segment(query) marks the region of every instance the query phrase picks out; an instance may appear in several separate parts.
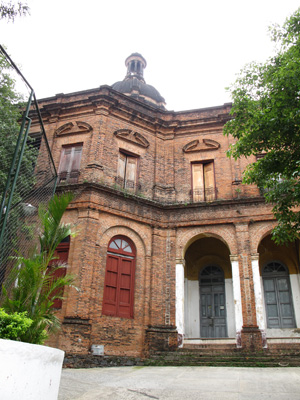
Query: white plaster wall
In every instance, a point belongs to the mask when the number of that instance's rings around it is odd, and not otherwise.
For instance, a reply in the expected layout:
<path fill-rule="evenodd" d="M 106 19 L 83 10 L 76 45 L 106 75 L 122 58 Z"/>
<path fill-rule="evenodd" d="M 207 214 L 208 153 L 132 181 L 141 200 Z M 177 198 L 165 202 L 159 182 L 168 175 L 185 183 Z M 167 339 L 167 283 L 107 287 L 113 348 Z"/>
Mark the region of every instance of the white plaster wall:
<path fill-rule="evenodd" d="M 181 264 L 176 264 L 176 322 L 177 330 L 179 334 L 184 334 L 184 266 Z"/>
<path fill-rule="evenodd" d="M 254 289 L 256 310 L 257 324 L 259 328 L 259 329 L 264 330 L 266 328 L 264 307 L 263 296 L 263 289 L 262 282 L 259 270 L 258 258 L 257 260 L 252 260 L 252 267 L 253 277 Z"/>
<path fill-rule="evenodd" d="M 294 309 L 296 324 L 297 328 L 300 328 L 300 278 L 299 274 L 291 274 L 290 277 L 291 288 L 293 301 Z"/>
<path fill-rule="evenodd" d="M 1 400 L 57 400 L 61 374 L 62 364 L 64 356 L 64 352 L 60 350 L 44 346 L 36 345 L 14 341 L 0 339 L 0 396 Z"/>
<path fill-rule="evenodd" d="M 236 331 L 237 333 L 241 331 L 243 323 L 242 313 L 241 296 L 240 280 L 239 271 L 239 266 L 238 261 L 233 261 L 231 262 L 232 266 L 232 271 L 233 291 L 234 307 L 235 313 L 234 311 L 235 317 L 235 325 Z"/>
<path fill-rule="evenodd" d="M 226 303 L 227 323 L 228 337 L 235 338 L 236 334 L 235 323 L 235 312 L 234 307 L 233 290 L 233 286 L 232 279 L 225 279 L 225 289 Z"/>
<path fill-rule="evenodd" d="M 199 284 L 198 280 L 193 281 L 185 279 L 185 338 L 200 338 L 200 321 L 199 300 Z"/>

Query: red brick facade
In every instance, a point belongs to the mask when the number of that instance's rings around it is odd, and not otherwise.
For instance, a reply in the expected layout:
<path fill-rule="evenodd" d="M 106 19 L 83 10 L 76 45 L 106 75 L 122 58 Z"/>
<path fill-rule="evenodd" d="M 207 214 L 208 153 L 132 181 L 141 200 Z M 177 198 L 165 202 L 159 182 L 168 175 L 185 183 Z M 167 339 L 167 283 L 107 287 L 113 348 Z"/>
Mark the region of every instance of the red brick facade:
<path fill-rule="evenodd" d="M 58 191 L 70 190 L 77 194 L 63 219 L 76 224 L 77 236 L 71 239 L 68 263 L 70 272 L 76 274 L 79 291 L 67 289 L 67 297 L 59 311 L 62 321 L 62 331 L 49 343 L 72 353 L 87 354 L 93 344 L 103 345 L 105 355 L 143 356 L 151 351 L 176 348 L 178 337 L 186 337 L 190 301 L 183 295 L 185 316 L 179 315 L 184 324 L 183 332 L 179 332 L 176 319 L 176 264 L 183 265 L 185 280 L 197 280 L 200 269 L 211 263 L 220 265 L 229 281 L 233 278 L 232 260 L 238 263 L 242 320 L 241 332 L 237 330 L 237 315 L 232 323 L 234 333 L 226 336 L 237 338 L 237 344 L 245 348 L 261 348 L 263 344 L 257 318 L 257 298 L 255 294 L 252 265 L 253 256 L 258 255 L 260 242 L 269 234 L 275 223 L 270 207 L 266 205 L 257 187 L 241 185 L 242 173 L 247 163 L 255 161 L 254 157 L 235 162 L 225 155 L 233 139 L 223 136 L 223 127 L 229 117 L 230 104 L 203 109 L 179 112 L 171 112 L 156 108 L 117 92 L 107 85 L 101 88 L 43 99 L 39 103 L 52 154 L 58 171 L 63 148 L 82 145 L 80 168 L 73 176 L 73 180 L 68 178 L 58 185 Z M 103 315 L 102 311 L 108 244 L 116 235 L 131 239 L 136 248 L 135 265 L 133 318 Z M 208 245 L 203 256 L 195 251 L 188 253 L 191 244 L 205 239 Z M 203 166 L 209 164 L 214 168 L 209 176 L 201 175 Z M 193 164 L 199 164 L 200 175 L 193 180 L 192 169 Z M 192 193 L 197 179 L 201 179 L 199 194 Z M 232 313 L 236 312 L 236 295 L 233 289 Z M 227 308 L 227 321 L 231 318 Z M 127 163 L 125 173 L 122 164 Z M 204 192 L 210 184 L 210 192 Z M 120 162 L 120 153 L 124 156 Z"/>

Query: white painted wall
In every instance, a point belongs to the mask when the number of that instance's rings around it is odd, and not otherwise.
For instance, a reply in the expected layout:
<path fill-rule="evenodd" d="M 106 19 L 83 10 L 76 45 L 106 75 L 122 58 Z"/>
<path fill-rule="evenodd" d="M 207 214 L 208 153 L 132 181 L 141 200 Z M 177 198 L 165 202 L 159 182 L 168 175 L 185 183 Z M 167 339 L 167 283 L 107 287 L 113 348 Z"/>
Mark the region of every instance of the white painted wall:
<path fill-rule="evenodd" d="M 185 281 L 185 338 L 200 338 L 200 320 L 199 299 L 199 280 L 192 281 L 187 279 Z"/>
<path fill-rule="evenodd" d="M 295 316 L 296 324 L 297 328 L 300 328 L 300 275 L 298 274 L 291 274 L 290 277 L 291 289 L 292 293 L 293 301 Z"/>
<path fill-rule="evenodd" d="M 62 364 L 64 356 L 64 352 L 60 350 L 44 346 L 36 345 L 14 341 L 0 339 L 0 396 L 1 400 L 57 400 L 61 374 Z"/>
<path fill-rule="evenodd" d="M 263 294 L 261 276 L 260 277 L 259 267 L 259 263 L 258 256 L 257 258 L 252 260 L 252 269 L 253 277 L 254 289 L 256 308 L 257 326 L 258 324 L 259 329 L 264 330 L 265 330 L 266 326 L 264 312 Z"/>
<path fill-rule="evenodd" d="M 228 337 L 231 338 L 235 338 L 236 334 L 235 323 L 235 312 L 234 308 L 233 289 L 233 284 L 232 279 L 225 279 L 225 289 L 226 303 L 227 323 Z"/>
<path fill-rule="evenodd" d="M 176 265 L 176 323 L 178 334 L 184 334 L 184 265 L 180 263 L 179 263 L 177 264 Z"/>
<path fill-rule="evenodd" d="M 240 332 L 242 328 L 243 322 L 242 313 L 241 294 L 240 281 L 239 270 L 239 266 L 238 261 L 232 260 L 231 263 L 232 267 L 232 271 L 233 293 L 234 305 L 235 323 L 236 333 Z"/>

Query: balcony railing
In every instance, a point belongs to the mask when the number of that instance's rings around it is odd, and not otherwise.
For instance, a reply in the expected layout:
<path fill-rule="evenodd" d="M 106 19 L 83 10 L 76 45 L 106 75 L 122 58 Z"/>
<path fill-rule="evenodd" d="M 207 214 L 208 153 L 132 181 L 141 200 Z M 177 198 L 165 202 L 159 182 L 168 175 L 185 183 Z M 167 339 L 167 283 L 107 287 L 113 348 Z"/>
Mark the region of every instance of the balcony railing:
<path fill-rule="evenodd" d="M 122 189 L 128 190 L 132 192 L 136 192 L 136 191 L 141 189 L 141 185 L 130 180 L 125 180 L 122 178 L 118 176 L 116 176 L 115 179 L 116 185 Z"/>
<path fill-rule="evenodd" d="M 75 171 L 67 172 L 62 172 L 58 174 L 58 183 L 70 183 L 68 184 L 76 183 L 78 182 L 79 174 L 80 176 L 80 171 L 78 170 L 73 170 Z"/>
<path fill-rule="evenodd" d="M 193 202 L 207 202 L 214 201 L 216 198 L 216 189 L 214 188 L 197 188 L 192 190 L 191 189 L 191 194 Z"/>

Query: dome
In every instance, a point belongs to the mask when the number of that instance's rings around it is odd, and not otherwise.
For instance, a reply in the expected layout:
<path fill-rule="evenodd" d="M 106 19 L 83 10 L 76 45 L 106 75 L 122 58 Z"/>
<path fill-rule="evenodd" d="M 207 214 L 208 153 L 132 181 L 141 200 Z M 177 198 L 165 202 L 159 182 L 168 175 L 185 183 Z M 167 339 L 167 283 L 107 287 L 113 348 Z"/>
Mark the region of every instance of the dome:
<path fill-rule="evenodd" d="M 112 86 L 113 89 L 119 92 L 155 107 L 157 107 L 161 109 L 165 109 L 165 101 L 158 91 L 153 86 L 146 84 L 143 75 L 143 71 L 147 64 L 145 59 L 138 53 L 133 53 L 125 60 L 125 64 L 127 68 L 127 72 L 126 76 L 123 81 L 116 82 Z"/>

